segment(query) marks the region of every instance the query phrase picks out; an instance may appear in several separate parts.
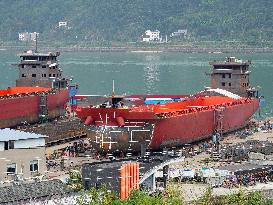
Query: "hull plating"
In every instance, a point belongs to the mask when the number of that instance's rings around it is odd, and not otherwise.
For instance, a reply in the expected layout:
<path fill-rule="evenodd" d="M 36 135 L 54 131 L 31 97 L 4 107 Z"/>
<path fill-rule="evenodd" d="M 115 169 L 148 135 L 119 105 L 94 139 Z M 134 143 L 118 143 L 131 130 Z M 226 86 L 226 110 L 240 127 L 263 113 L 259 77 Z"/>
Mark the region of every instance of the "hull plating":
<path fill-rule="evenodd" d="M 0 99 L 0 105 L 1 109 L 0 116 L 0 128 L 13 127 L 22 124 L 23 122 L 34 123 L 39 122 L 40 104 L 40 96 L 36 95 L 32 95 L 34 96 L 29 96 L 19 97 Z M 59 90 L 54 94 L 48 94 L 46 102 L 48 111 L 48 118 L 50 119 L 58 117 L 64 113 L 64 106 L 63 106 L 68 99 L 68 90 Z"/>
<path fill-rule="evenodd" d="M 133 152 L 135 151 L 139 151 L 141 147 L 141 143 L 147 147 L 151 144 L 151 138 L 153 134 L 153 125 L 148 124 L 143 126 L 127 126 L 123 127 L 111 126 L 99 126 L 101 127 L 94 126 L 90 126 L 87 132 L 87 135 L 90 140 L 92 147 L 100 151 L 107 152 L 112 151 L 110 152 L 129 151 Z"/>
<path fill-rule="evenodd" d="M 155 113 L 155 111 L 149 108 L 145 110 L 141 109 L 133 112 L 128 109 L 86 108 L 82 108 L 78 110 L 78 115 L 84 122 L 87 116 L 92 116 L 93 123 L 89 128 L 90 136 L 96 149 L 103 151 L 115 150 L 126 151 L 132 149 L 135 151 L 139 151 L 142 144 L 148 145 L 151 149 L 160 149 L 164 147 L 172 147 L 194 142 L 210 137 L 217 127 L 218 120 L 218 116 L 217 106 L 214 108 L 212 101 L 208 100 L 209 109 L 200 110 L 199 108 L 191 109 L 189 113 L 178 115 L 172 115 L 172 113 L 176 113 L 180 111 L 168 113 Z M 224 103 L 224 108 L 221 112 L 222 117 L 221 124 L 221 128 L 224 133 L 243 127 L 257 110 L 259 105 L 258 99 L 254 98 L 242 100 L 238 103 L 233 100 L 227 99 L 227 103 L 221 102 Z M 148 130 L 143 138 L 143 133 L 135 133 L 133 140 L 130 139 L 131 131 L 127 128 L 131 126 L 141 130 Z M 125 125 L 119 125 L 117 118 L 120 117 L 124 118 Z M 177 106 L 177 104 L 170 104 L 170 106 Z M 189 102 L 185 102 L 189 108 Z M 130 141 L 134 141 L 133 146 Z M 104 142 L 113 142 L 108 144 Z M 108 126 L 107 130 L 103 129 Z M 114 132 L 120 134 L 113 134 Z"/>

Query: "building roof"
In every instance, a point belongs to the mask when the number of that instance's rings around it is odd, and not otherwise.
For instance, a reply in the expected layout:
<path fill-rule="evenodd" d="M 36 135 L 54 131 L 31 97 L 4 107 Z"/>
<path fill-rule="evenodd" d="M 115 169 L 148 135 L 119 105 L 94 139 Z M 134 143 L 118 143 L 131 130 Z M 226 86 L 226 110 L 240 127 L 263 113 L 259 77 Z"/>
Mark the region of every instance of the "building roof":
<path fill-rule="evenodd" d="M 56 56 L 56 57 L 60 55 L 60 54 L 59 52 L 55 52 L 41 53 L 30 50 L 28 51 L 27 51 L 23 53 L 19 53 L 18 56 L 22 57 L 29 56 Z"/>
<path fill-rule="evenodd" d="M 238 164 L 230 165 L 219 167 L 219 170 L 227 170 L 231 172 L 245 172 L 259 170 L 267 169 L 269 167 L 267 166 L 262 165 L 258 165 L 247 163 L 245 164 Z"/>
<path fill-rule="evenodd" d="M 58 195 L 61 196 L 68 195 L 68 194 L 73 192 L 73 191 L 59 180 L 49 180 L 51 181 L 46 181 L 30 183 L 0 187 L 0 204 L 8 203 L 12 203 L 25 201 L 33 199 L 39 200 L 39 199 L 43 200 L 44 198 Z"/>
<path fill-rule="evenodd" d="M 4 128 L 6 129 L 0 129 L 0 141 L 18 140 L 33 139 L 43 138 L 47 138 L 49 136 L 38 134 L 27 132 L 22 131 L 8 128 Z"/>

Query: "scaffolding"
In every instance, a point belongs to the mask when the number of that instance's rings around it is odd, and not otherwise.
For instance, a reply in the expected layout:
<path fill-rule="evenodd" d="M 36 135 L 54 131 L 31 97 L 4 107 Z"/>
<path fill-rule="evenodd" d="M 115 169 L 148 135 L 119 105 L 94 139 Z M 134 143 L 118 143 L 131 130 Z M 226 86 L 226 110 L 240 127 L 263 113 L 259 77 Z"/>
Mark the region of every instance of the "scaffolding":
<path fill-rule="evenodd" d="M 40 108 L 39 119 L 40 123 L 42 123 L 46 122 L 48 118 L 48 114 L 47 103 L 46 104 L 47 100 L 47 96 L 44 94 L 43 93 L 40 97 Z"/>
<path fill-rule="evenodd" d="M 220 139 L 222 138 L 223 134 L 223 125 L 224 113 L 225 107 L 223 106 L 219 106 L 215 108 L 214 116 L 215 126 L 215 131 L 220 135 Z"/>
<path fill-rule="evenodd" d="M 219 154 L 220 148 L 220 142 L 223 137 L 223 127 L 224 113 L 225 107 L 223 106 L 217 106 L 214 111 L 214 120 L 215 130 L 215 134 L 217 135 L 216 150 L 217 155 Z"/>

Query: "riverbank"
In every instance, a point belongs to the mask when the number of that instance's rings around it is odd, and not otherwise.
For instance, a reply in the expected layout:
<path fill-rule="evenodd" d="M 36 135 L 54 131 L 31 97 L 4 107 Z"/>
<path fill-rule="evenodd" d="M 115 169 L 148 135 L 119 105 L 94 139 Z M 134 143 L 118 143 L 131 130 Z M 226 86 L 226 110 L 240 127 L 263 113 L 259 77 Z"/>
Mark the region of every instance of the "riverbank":
<path fill-rule="evenodd" d="M 74 45 L 76 46 L 39 46 L 39 51 L 52 51 L 57 50 L 63 52 L 120 52 L 124 52 L 147 53 L 151 53 L 170 52 L 193 53 L 216 53 L 214 54 L 223 53 L 273 53 L 273 48 L 265 47 L 209 47 L 187 46 L 172 45 L 168 46 L 169 45 L 147 46 L 108 46 L 110 47 L 104 46 L 88 47 L 80 46 Z M 35 47 L 17 45 L 11 46 L 12 45 L 7 46 L 3 45 L 0 46 L 0 50 L 6 50 L 19 51 L 33 49 Z"/>

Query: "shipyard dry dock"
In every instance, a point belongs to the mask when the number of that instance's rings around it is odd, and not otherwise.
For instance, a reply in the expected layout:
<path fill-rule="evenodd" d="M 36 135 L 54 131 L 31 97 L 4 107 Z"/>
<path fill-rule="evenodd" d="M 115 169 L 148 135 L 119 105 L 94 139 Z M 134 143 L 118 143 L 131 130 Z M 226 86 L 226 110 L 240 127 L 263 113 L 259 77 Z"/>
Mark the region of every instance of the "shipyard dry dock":
<path fill-rule="evenodd" d="M 48 136 L 48 138 L 46 138 L 46 146 L 51 146 L 60 144 L 72 141 L 81 138 L 87 137 L 87 132 L 86 128 L 83 123 L 80 122 L 80 120 L 75 118 L 76 119 L 69 119 L 71 120 L 66 119 L 58 120 L 41 124 L 19 127 L 17 128 L 23 131 L 30 132 L 31 132 Z"/>

